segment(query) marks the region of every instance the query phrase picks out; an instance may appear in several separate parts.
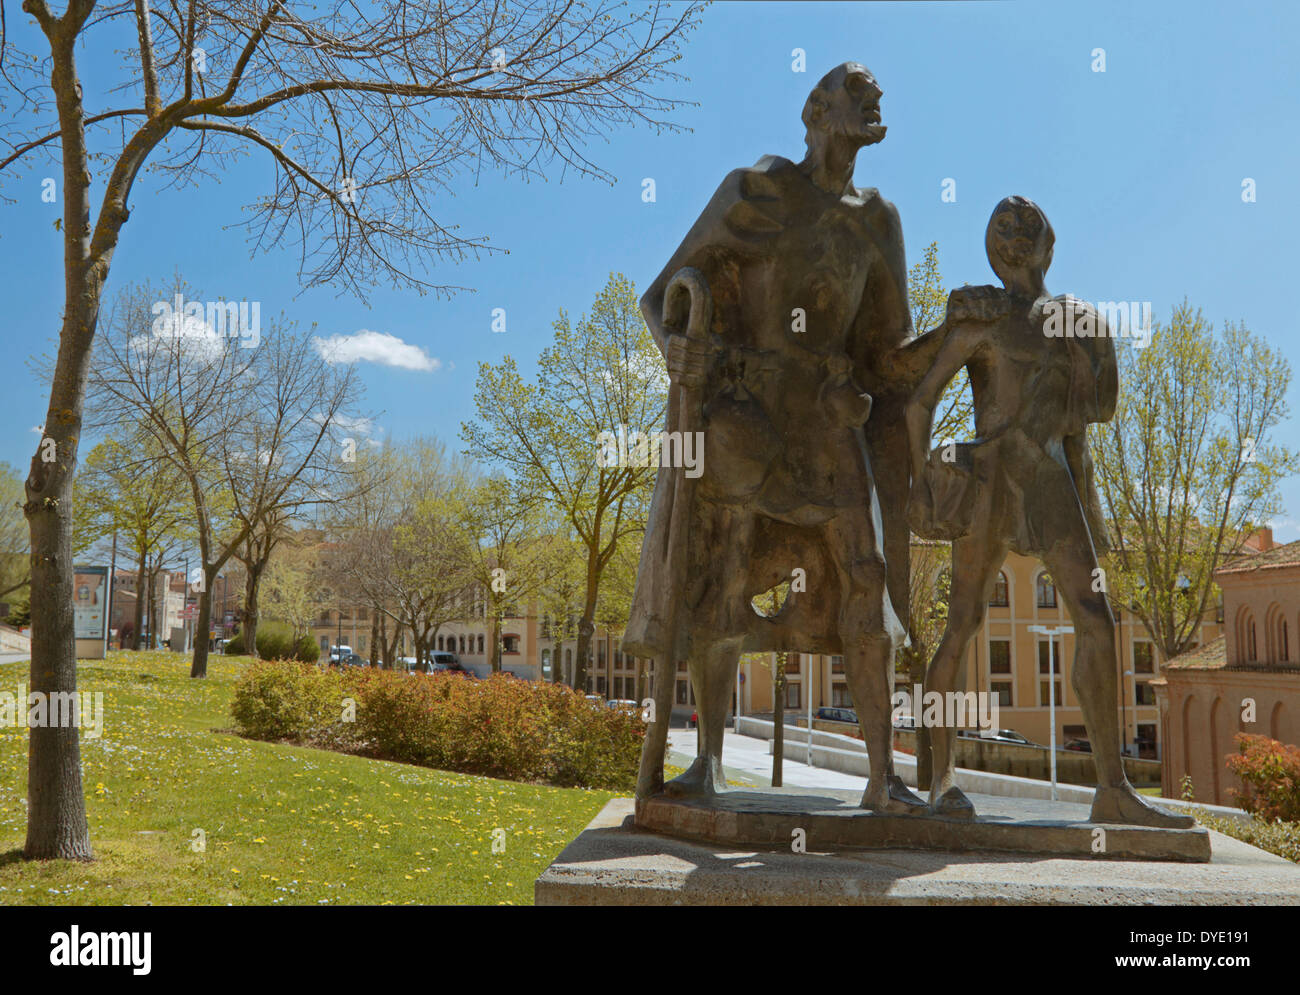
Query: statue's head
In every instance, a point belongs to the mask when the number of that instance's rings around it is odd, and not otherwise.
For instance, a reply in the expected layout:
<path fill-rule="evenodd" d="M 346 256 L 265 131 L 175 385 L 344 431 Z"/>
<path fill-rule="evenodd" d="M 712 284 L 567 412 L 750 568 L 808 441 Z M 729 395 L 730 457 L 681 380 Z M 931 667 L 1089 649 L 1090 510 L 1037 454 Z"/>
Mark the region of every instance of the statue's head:
<path fill-rule="evenodd" d="M 1051 264 L 1054 242 L 1054 232 L 1045 214 L 1033 201 L 1021 196 L 1010 196 L 999 202 L 993 212 L 986 230 L 986 254 L 995 273 L 1006 282 L 1011 271 L 1036 271 L 1044 275 Z"/>
<path fill-rule="evenodd" d="M 857 62 L 846 62 L 834 68 L 820 80 L 807 99 L 802 112 L 802 120 L 807 130 L 805 141 L 811 149 L 818 135 L 851 138 L 860 147 L 882 141 L 887 129 L 881 122 L 880 101 L 883 92 L 868 69 Z"/>

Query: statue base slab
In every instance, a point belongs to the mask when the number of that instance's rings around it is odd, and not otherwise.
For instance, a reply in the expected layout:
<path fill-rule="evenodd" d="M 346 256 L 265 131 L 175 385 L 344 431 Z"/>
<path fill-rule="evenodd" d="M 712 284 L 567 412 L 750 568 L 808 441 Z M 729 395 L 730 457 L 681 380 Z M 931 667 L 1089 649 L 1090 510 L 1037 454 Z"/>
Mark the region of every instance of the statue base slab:
<path fill-rule="evenodd" d="M 858 807 L 862 793 L 822 788 L 753 788 L 731 790 L 706 798 L 673 798 L 661 794 L 637 805 L 634 822 L 639 828 L 683 838 L 730 845 L 790 847 L 801 829 L 804 847 L 810 851 L 854 849 L 919 849 L 955 852 L 999 852 L 1108 860 L 1140 860 L 1208 862 L 1211 858 L 1209 833 L 1205 828 L 1165 829 L 1126 825 L 1101 825 L 1090 822 L 1088 805 L 976 794 L 969 797 L 979 815 L 969 820 L 934 816 L 878 814 Z"/>
<path fill-rule="evenodd" d="M 823 849 L 818 843 L 817 822 L 808 822 L 808 852 L 792 853 L 790 842 L 765 847 L 682 839 L 648 831 L 635 825 L 633 800 L 613 799 L 535 882 L 535 900 L 538 905 L 1037 905 L 1300 905 L 1300 866 L 1221 834 L 1211 832 L 1214 853 L 1208 863 L 1106 859 L 1098 855 L 1062 856 L 920 849 L 896 842 L 891 849 Z"/>

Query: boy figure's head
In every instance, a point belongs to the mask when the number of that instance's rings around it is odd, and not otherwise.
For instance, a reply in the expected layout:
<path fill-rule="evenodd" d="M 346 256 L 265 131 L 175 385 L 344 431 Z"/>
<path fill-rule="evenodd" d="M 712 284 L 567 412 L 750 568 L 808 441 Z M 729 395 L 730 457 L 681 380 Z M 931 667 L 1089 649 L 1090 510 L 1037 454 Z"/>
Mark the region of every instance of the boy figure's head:
<path fill-rule="evenodd" d="M 1009 289 L 1041 286 L 1045 274 L 1051 263 L 1054 243 L 1054 231 L 1044 213 L 1033 201 L 1021 196 L 1010 196 L 1000 201 L 994 210 L 987 227 L 985 241 L 987 257 L 993 270 Z"/>

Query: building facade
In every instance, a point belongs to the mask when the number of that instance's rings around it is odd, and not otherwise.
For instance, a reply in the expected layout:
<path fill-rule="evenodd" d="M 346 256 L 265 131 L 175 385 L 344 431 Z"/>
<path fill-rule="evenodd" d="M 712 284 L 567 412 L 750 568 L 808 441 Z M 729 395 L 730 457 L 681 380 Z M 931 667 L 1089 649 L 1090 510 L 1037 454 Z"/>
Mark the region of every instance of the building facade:
<path fill-rule="evenodd" d="M 1300 650 L 1295 642 L 1300 628 L 1300 542 L 1293 542 L 1239 558 L 1216 572 L 1215 578 L 1223 592 L 1226 624 L 1223 636 L 1164 665 L 1162 678 L 1155 683 L 1163 739 L 1168 745 L 1161 758 L 1163 792 L 1174 797 L 1188 788 L 1195 800 L 1232 806 L 1240 781 L 1226 768 L 1226 756 L 1237 752 L 1236 733 L 1260 734 L 1287 744 L 1300 744 Z"/>

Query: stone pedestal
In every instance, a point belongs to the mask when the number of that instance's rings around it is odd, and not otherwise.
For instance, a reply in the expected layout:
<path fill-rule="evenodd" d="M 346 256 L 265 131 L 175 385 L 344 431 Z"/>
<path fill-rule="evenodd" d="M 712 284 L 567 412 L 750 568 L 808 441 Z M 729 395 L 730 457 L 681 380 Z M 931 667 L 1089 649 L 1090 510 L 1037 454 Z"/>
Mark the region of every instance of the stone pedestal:
<path fill-rule="evenodd" d="M 821 851 L 904 848 L 959 852 L 986 851 L 1099 859 L 1125 859 L 1209 862 L 1211 855 L 1208 831 L 1200 827 L 1177 830 L 1130 826 L 1096 825 L 1088 821 L 1088 806 L 1034 799 L 970 795 L 979 815 L 974 819 L 882 815 L 859 808 L 861 793 L 832 789 L 756 788 L 726 792 L 708 799 L 675 799 L 660 795 L 638 805 L 634 822 L 641 829 L 699 841 L 738 846 L 790 847 L 800 833 L 805 849 Z"/>
<path fill-rule="evenodd" d="M 816 828 L 809 829 L 807 853 L 792 852 L 790 842 L 766 847 L 692 841 L 649 832 L 634 826 L 632 799 L 613 799 L 534 884 L 538 905 L 1134 905 L 1300 905 L 1300 866 L 1220 834 L 1209 833 L 1213 855 L 1208 863 L 1107 859 L 1099 856 L 1053 857 L 916 849 L 818 850 Z"/>

